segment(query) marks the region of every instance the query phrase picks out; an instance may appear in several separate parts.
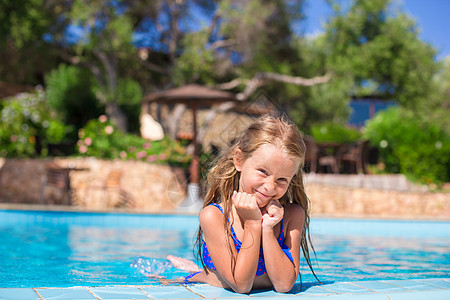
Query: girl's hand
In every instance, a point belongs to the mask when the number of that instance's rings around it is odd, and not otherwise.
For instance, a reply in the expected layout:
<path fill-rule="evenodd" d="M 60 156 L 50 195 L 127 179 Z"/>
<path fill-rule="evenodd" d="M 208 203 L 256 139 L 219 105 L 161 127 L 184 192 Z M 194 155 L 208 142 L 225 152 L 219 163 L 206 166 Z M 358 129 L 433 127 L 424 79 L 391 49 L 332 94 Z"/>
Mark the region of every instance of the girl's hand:
<path fill-rule="evenodd" d="M 261 222 L 262 216 L 261 211 L 258 206 L 256 199 L 254 195 L 243 192 L 237 192 L 235 191 L 232 197 L 233 203 L 238 215 L 245 221 L 256 221 Z"/>
<path fill-rule="evenodd" d="M 262 210 L 262 216 L 263 222 L 262 224 L 263 228 L 268 228 L 272 229 L 275 225 L 279 223 L 283 217 L 284 213 L 284 209 L 283 207 L 278 200 L 271 200 Z"/>

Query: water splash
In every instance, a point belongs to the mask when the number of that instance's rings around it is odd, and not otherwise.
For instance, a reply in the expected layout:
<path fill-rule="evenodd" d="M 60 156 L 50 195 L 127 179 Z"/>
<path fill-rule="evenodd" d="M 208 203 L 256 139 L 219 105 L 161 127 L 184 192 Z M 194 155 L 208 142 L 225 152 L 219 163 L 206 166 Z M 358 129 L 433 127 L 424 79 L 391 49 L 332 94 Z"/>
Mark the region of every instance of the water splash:
<path fill-rule="evenodd" d="M 141 257 L 137 257 L 133 259 L 129 267 L 135 268 L 137 272 L 145 276 L 150 277 L 157 277 L 169 269 L 174 267 L 169 261 L 165 259 L 161 259 Z"/>

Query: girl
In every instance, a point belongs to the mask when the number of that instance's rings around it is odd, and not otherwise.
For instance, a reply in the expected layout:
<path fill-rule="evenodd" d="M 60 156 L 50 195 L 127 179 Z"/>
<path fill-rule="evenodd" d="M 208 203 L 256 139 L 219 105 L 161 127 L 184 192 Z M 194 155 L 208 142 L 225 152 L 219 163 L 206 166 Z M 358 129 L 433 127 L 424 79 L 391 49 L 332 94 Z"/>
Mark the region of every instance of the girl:
<path fill-rule="evenodd" d="M 302 168 L 304 163 L 305 145 L 295 124 L 283 118 L 268 116 L 260 118 L 247 129 L 227 151 L 217 158 L 215 165 L 208 174 L 209 189 L 199 216 L 200 224 L 197 240 L 198 254 L 202 259 L 203 270 L 186 277 L 185 282 L 201 282 L 233 290 L 239 293 L 248 293 L 251 289 L 273 288 L 278 292 L 290 292 L 299 274 L 300 249 L 312 271 L 309 255 L 309 201 L 305 193 L 302 178 Z M 173 257 L 167 257 L 175 265 L 182 265 L 183 261 Z"/>

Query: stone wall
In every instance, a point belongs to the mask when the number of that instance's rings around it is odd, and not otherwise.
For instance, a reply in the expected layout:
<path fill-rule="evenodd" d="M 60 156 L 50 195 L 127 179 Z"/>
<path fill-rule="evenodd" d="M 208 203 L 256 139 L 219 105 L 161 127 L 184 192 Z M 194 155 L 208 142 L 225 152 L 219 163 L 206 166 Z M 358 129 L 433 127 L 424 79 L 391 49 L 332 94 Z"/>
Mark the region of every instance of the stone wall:
<path fill-rule="evenodd" d="M 398 219 L 410 219 L 417 220 L 421 219 L 436 220 L 450 220 L 450 193 L 446 192 L 401 191 L 385 189 L 385 190 L 365 188 L 354 188 L 313 183 L 306 184 L 306 191 L 311 202 L 311 211 L 312 215 L 323 215 L 333 217 L 381 218 Z"/>
<path fill-rule="evenodd" d="M 186 197 L 186 175 L 182 169 L 142 162 L 126 161 L 110 161 L 91 158 L 61 159 L 50 160 L 28 159 L 0 159 L 0 202 L 7 203 L 50 204 L 68 204 L 76 208 L 90 210 L 107 210 L 113 208 L 120 208 L 135 212 L 146 212 L 153 213 L 174 211 Z M 404 176 L 398 175 L 375 176 L 371 175 L 343 175 L 309 174 L 305 177 L 306 191 L 311 201 L 311 211 L 314 216 L 349 217 L 392 218 L 450 220 L 450 192 L 430 192 L 422 187 L 406 182 Z M 71 203 L 67 203 L 68 195 L 63 189 L 46 184 L 46 166 L 56 165 L 70 169 Z M 108 176 L 117 172 L 121 175 L 118 187 L 108 183 Z"/>
<path fill-rule="evenodd" d="M 97 210 L 102 210 L 116 207 L 145 212 L 171 211 L 186 197 L 186 177 L 183 169 L 166 166 L 133 161 L 112 161 L 93 158 L 57 158 L 52 160 L 26 159 L 0 159 L 0 202 L 9 203 L 52 204 L 59 204 L 76 206 L 82 208 Z M 46 173 L 46 167 L 61 167 L 68 171 L 70 182 L 70 195 L 63 187 L 47 184 Z M 111 179 L 111 174 L 115 174 L 117 180 Z"/>

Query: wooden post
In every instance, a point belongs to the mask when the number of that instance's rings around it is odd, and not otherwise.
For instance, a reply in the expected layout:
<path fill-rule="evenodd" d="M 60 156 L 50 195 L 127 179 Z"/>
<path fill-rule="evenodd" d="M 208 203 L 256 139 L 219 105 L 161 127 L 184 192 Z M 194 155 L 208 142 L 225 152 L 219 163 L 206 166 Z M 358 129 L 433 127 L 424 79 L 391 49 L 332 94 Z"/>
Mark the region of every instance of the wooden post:
<path fill-rule="evenodd" d="M 191 163 L 190 170 L 191 174 L 190 183 L 199 183 L 199 149 L 197 139 L 197 106 L 194 102 L 192 105 L 193 123 L 193 135 L 194 151 L 193 158 Z"/>

